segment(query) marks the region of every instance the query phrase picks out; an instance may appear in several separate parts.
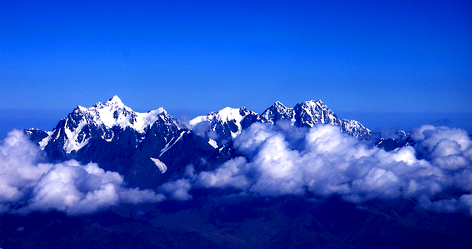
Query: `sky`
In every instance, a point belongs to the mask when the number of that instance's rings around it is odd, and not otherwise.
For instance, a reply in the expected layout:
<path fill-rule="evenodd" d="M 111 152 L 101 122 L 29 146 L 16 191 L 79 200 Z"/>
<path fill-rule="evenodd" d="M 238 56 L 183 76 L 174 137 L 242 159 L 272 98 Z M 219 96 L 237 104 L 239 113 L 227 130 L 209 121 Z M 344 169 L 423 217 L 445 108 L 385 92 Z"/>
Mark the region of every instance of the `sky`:
<path fill-rule="evenodd" d="M 322 99 L 333 111 L 368 124 L 387 120 L 398 123 L 390 113 L 407 113 L 412 117 L 429 113 L 441 114 L 430 118 L 430 122 L 462 113 L 472 117 L 472 3 L 467 1 L 352 1 L 67 1 L 0 1 L 0 123 L 3 128 L 27 128 L 37 125 L 50 131 L 57 121 L 78 105 L 89 107 L 117 95 L 130 107 L 141 112 L 163 107 L 176 117 L 200 115 L 227 107 L 246 107 L 259 113 L 278 100 L 290 108 L 301 101 Z M 368 119 L 358 120 L 356 113 L 371 113 Z"/>

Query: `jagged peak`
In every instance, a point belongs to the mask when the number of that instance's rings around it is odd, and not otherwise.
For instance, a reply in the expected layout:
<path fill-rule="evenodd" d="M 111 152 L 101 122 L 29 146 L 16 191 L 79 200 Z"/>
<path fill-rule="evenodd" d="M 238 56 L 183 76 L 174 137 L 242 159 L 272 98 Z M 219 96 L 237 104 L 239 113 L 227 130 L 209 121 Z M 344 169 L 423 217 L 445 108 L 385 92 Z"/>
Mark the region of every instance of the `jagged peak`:
<path fill-rule="evenodd" d="M 79 105 L 72 111 L 82 111 L 83 112 L 88 110 L 89 109 L 80 105 Z"/>
<path fill-rule="evenodd" d="M 208 122 L 206 121 L 215 122 L 219 122 L 226 123 L 231 121 L 232 122 L 234 121 L 239 124 L 243 118 L 247 115 L 253 114 L 257 114 L 254 112 L 249 110 L 245 107 L 235 108 L 230 107 L 226 107 L 218 111 L 211 112 L 206 115 L 198 116 L 190 120 L 190 127 L 193 127 L 198 124 L 202 122 Z"/>
<path fill-rule="evenodd" d="M 235 111 L 240 109 L 238 108 L 226 107 L 217 112 L 219 113 L 231 111 Z"/>
<path fill-rule="evenodd" d="M 283 110 L 286 111 L 284 110 L 289 110 L 292 108 L 289 108 L 284 105 L 279 101 L 276 101 L 275 103 L 265 110 L 263 114 L 265 113 L 267 114 L 269 112 L 273 111 L 274 109 L 279 111 Z"/>
<path fill-rule="evenodd" d="M 241 119 L 241 115 L 240 112 L 241 108 L 236 108 L 226 107 L 217 112 L 217 117 L 224 121 L 234 120 L 234 119 L 238 120 Z"/>
<path fill-rule="evenodd" d="M 127 107 L 117 95 L 114 96 L 104 103 L 99 102 L 92 107 L 93 108 L 102 109 L 108 107 L 110 107 L 114 109 L 125 109 L 129 111 L 132 111 L 131 108 Z"/>
<path fill-rule="evenodd" d="M 113 97 L 109 99 L 106 103 L 112 103 L 119 104 L 123 104 L 122 100 L 116 95 L 113 96 Z"/>
<path fill-rule="evenodd" d="M 280 101 L 276 101 L 272 106 L 277 107 L 282 107 L 286 108 L 285 105 L 283 105 Z"/>
<path fill-rule="evenodd" d="M 146 113 L 135 112 L 130 108 L 125 105 L 117 95 L 115 95 L 106 102 L 104 103 L 99 102 L 91 107 L 87 108 L 79 105 L 66 117 L 63 119 L 73 119 L 77 122 L 82 122 L 82 121 L 99 126 L 103 124 L 105 128 L 111 128 L 115 126 L 119 126 L 123 129 L 129 127 L 140 133 L 145 132 L 145 129 L 150 126 L 159 119 L 165 119 L 172 118 L 166 111 L 165 109 L 161 107 L 154 110 L 151 110 Z"/>
<path fill-rule="evenodd" d="M 322 101 L 318 99 L 317 101 L 312 100 L 306 101 L 301 102 L 295 105 L 294 109 L 303 109 L 307 111 L 311 109 L 312 110 L 318 109 L 318 108 L 324 111 L 330 111 L 326 104 L 322 102 Z"/>
<path fill-rule="evenodd" d="M 162 107 L 159 107 L 159 108 L 152 110 L 148 111 L 147 114 L 161 115 L 161 114 L 165 115 L 169 115 L 166 110 Z"/>
<path fill-rule="evenodd" d="M 246 107 L 242 106 L 244 107 L 240 107 L 239 110 L 244 112 L 249 111 Z"/>
<path fill-rule="evenodd" d="M 247 112 L 251 112 L 245 107 L 236 108 L 230 107 L 226 107 L 218 111 L 211 112 L 204 116 L 208 117 L 212 117 L 216 118 L 220 117 L 225 117 L 237 115 L 241 115 L 241 112 L 245 113 Z"/>
<path fill-rule="evenodd" d="M 299 103 L 298 105 L 312 106 L 315 105 L 322 106 L 326 106 L 326 104 L 322 101 L 319 99 L 315 101 L 313 100 L 304 101 Z"/>

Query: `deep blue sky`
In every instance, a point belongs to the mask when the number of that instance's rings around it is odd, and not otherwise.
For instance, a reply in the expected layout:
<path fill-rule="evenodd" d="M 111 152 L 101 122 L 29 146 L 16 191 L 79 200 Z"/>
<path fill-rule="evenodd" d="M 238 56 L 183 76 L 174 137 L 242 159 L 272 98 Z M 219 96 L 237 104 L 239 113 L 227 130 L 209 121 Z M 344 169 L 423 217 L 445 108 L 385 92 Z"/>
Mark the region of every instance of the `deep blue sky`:
<path fill-rule="evenodd" d="M 99 101 L 103 102 L 117 94 L 127 105 L 138 111 L 147 111 L 161 106 L 170 111 L 202 114 L 228 106 L 236 107 L 244 106 L 259 113 L 278 100 L 290 107 L 304 100 L 321 99 L 335 112 L 357 112 L 380 113 L 400 112 L 419 113 L 443 113 L 472 112 L 472 4 L 468 1 L 77 1 L 0 1 L 0 108 L 4 116 L 12 109 L 30 110 L 66 110 L 63 116 L 77 105 L 90 106 Z"/>

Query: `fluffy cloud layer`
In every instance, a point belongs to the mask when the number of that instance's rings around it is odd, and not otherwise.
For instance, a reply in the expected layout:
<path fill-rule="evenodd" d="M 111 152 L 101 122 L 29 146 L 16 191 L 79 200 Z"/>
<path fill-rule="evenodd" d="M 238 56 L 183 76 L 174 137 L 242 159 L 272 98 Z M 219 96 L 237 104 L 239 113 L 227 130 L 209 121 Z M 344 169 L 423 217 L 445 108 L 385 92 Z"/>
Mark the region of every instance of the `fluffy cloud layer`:
<path fill-rule="evenodd" d="M 8 212 L 25 213 L 33 211 L 41 211 L 56 210 L 65 212 L 71 215 L 75 215 L 94 212 L 101 209 L 123 203 L 129 203 L 136 204 L 146 202 L 160 202 L 166 197 L 149 190 L 130 189 L 124 187 L 123 178 L 116 172 L 105 171 L 92 162 L 84 166 L 73 160 L 57 164 L 41 163 L 43 159 L 43 154 L 38 147 L 32 144 L 21 131 L 14 130 L 0 143 L 0 212 Z"/>
<path fill-rule="evenodd" d="M 419 207 L 439 212 L 453 212 L 464 211 L 472 214 L 472 142 L 465 130 L 425 125 L 412 131 L 411 136 L 416 142 L 414 146 L 407 146 L 389 152 L 341 132 L 338 126 L 318 125 L 312 128 L 298 128 L 282 122 L 276 125 L 256 123 L 242 132 L 234 141 L 234 147 L 242 156 L 231 159 L 214 170 L 197 173 L 192 165 L 188 165 L 183 178 L 168 182 L 159 187 L 160 195 L 151 190 L 132 189 L 124 187 L 123 179 L 118 173 L 105 171 L 92 163 L 85 165 L 72 161 L 56 164 L 43 163 L 43 153 L 19 131 L 13 131 L 0 143 L 0 213 L 5 212 L 27 213 L 33 211 L 59 210 L 74 215 L 89 213 L 122 203 L 159 202 L 167 198 L 182 201 L 193 199 L 189 192 L 193 188 L 231 189 L 241 193 L 260 196 L 304 195 L 308 192 L 320 197 L 336 195 L 347 201 L 357 203 L 372 199 L 416 198 Z"/>
<path fill-rule="evenodd" d="M 298 128 L 283 123 L 274 126 L 256 123 L 235 139 L 234 146 L 243 156 L 232 159 L 213 171 L 200 173 L 181 180 L 186 183 L 186 189 L 178 188 L 181 196 L 186 196 L 183 191 L 191 186 L 195 188 L 231 188 L 246 193 L 265 196 L 294 195 L 304 195 L 307 191 L 322 197 L 337 195 L 348 201 L 357 203 L 372 199 L 415 198 L 421 207 L 440 212 L 466 211 L 472 213 L 472 142 L 464 130 L 426 125 L 414 130 L 411 135 L 417 144 L 388 152 L 342 133 L 338 127 L 327 125 L 318 125 L 310 129 Z M 452 199 L 437 199 L 438 194 L 446 190 L 456 194 Z M 170 185 L 183 185 L 171 181 Z"/>

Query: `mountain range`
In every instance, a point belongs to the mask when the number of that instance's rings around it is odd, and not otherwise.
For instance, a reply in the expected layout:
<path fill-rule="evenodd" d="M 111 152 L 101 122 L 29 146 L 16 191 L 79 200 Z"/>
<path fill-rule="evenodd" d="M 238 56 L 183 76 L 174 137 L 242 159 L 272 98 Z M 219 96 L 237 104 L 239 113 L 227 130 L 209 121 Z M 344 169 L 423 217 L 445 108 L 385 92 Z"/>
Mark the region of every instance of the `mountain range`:
<path fill-rule="evenodd" d="M 369 140 L 373 138 L 373 132 L 357 121 L 341 119 L 321 101 L 305 101 L 297 104 L 291 109 L 277 101 L 260 115 L 243 107 L 237 108 L 226 107 L 219 111 L 196 117 L 186 124 L 169 115 L 166 110 L 160 108 L 144 113 L 136 112 L 124 104 L 117 95 L 103 103 L 98 103 L 89 108 L 78 106 L 55 126 L 52 131 L 45 131 L 32 128 L 24 132 L 45 151 L 49 161 L 58 162 L 74 159 L 83 163 L 94 162 L 105 170 L 120 172 L 131 186 L 145 188 L 154 187 L 184 172 L 186 165 L 192 164 L 198 172 L 211 169 L 229 159 L 237 156 L 232 148 L 232 141 L 243 131 L 255 123 L 264 123 L 268 125 L 283 124 L 298 127 L 312 127 L 317 124 L 327 124 L 339 127 L 345 133 L 362 140 Z M 381 143 L 382 139 L 377 138 Z"/>

